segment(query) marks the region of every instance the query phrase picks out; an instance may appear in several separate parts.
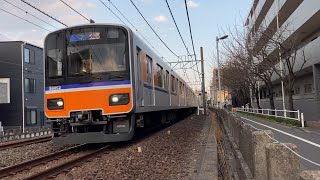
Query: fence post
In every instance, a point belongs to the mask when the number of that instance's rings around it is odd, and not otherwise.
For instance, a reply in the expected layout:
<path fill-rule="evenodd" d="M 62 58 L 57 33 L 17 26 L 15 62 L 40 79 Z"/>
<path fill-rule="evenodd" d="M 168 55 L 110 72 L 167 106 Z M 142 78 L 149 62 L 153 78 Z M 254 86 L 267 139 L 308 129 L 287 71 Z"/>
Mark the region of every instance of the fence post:
<path fill-rule="evenodd" d="M 304 113 L 301 113 L 301 126 L 304 128 L 305 127 L 304 122 Z"/>
<path fill-rule="evenodd" d="M 277 110 L 275 108 L 275 117 L 277 117 Z"/>
<path fill-rule="evenodd" d="M 285 108 L 284 110 L 284 117 L 286 118 L 287 117 L 286 110 Z"/>
<path fill-rule="evenodd" d="M 199 105 L 197 108 L 197 115 L 199 115 Z"/>
<path fill-rule="evenodd" d="M 270 112 L 268 108 L 267 110 L 268 112 L 268 116 L 270 116 Z"/>
<path fill-rule="evenodd" d="M 297 110 L 297 117 L 299 121 L 301 121 L 300 112 L 300 110 Z"/>

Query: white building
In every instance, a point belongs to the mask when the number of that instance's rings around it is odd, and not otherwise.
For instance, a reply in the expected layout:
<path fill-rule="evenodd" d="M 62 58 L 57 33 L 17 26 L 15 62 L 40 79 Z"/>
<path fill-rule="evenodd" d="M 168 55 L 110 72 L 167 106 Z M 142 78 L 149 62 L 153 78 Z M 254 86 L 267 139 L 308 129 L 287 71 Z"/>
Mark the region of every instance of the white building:
<path fill-rule="evenodd" d="M 254 0 L 251 10 L 246 21 L 246 25 L 250 36 L 256 38 L 256 43 L 254 48 L 261 49 L 268 41 L 266 38 L 258 37 L 256 31 L 263 26 L 269 34 L 275 34 L 278 28 L 289 27 L 291 31 L 285 35 L 285 39 L 284 43 L 291 40 L 292 38 L 296 38 L 300 42 L 297 58 L 297 62 L 294 68 L 297 78 L 294 89 L 294 94 L 293 98 L 294 104 L 294 108 L 303 112 L 307 121 L 316 121 L 320 122 L 320 38 L 317 37 L 320 35 L 320 0 Z M 281 84 L 278 77 L 276 75 L 273 81 L 275 85 L 274 93 L 275 99 L 275 105 L 276 109 L 283 109 Z M 260 93 L 261 103 L 262 108 L 269 108 L 269 104 L 268 93 L 262 85 Z M 303 63 L 301 54 L 303 48 L 307 62 L 302 68 L 301 64 Z M 275 49 L 269 53 L 271 54 L 280 53 Z M 288 106 L 287 99 L 286 97 L 286 106 Z"/>

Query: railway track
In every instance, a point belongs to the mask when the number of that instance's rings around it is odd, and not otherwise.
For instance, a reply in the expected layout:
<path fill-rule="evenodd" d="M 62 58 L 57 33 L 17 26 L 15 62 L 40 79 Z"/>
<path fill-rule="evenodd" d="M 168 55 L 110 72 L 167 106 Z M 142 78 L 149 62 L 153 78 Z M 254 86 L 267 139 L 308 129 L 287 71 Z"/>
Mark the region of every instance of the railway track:
<path fill-rule="evenodd" d="M 6 144 L 0 145 L 0 151 L 11 148 L 14 148 L 24 146 L 31 144 L 41 143 L 53 140 L 51 136 L 46 136 L 44 137 L 36 138 L 28 140 L 20 141 L 15 142 Z"/>
<path fill-rule="evenodd" d="M 90 147 L 90 145 L 80 145 L 52 154 L 42 157 L 25 162 L 12 166 L 0 169 L 0 179 L 22 179 L 26 180 L 37 179 L 44 179 L 48 178 L 53 177 L 72 168 L 101 154 L 105 154 L 110 145 L 99 145 L 98 149 Z"/>

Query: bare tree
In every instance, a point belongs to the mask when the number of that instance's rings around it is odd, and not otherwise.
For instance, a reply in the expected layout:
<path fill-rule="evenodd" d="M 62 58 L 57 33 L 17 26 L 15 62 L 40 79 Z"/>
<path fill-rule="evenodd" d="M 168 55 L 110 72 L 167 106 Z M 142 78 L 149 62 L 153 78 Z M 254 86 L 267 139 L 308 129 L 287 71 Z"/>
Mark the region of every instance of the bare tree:
<path fill-rule="evenodd" d="M 280 31 L 275 34 L 275 38 L 270 39 L 270 42 L 273 43 L 276 48 L 275 53 L 276 55 L 270 56 L 274 59 L 281 60 L 278 65 L 274 66 L 274 70 L 279 77 L 284 83 L 286 95 L 288 96 L 288 105 L 287 110 L 294 110 L 293 98 L 294 92 L 294 88 L 296 80 L 297 79 L 296 74 L 302 70 L 307 61 L 304 48 L 301 48 L 301 40 L 297 36 L 293 35 L 287 39 L 287 34 L 292 34 L 292 32 L 289 28 L 289 24 L 285 25 L 287 26 L 282 27 Z M 284 67 L 282 69 L 279 67 L 281 62 Z M 297 55 L 301 55 L 300 57 Z"/>
<path fill-rule="evenodd" d="M 272 43 L 268 43 L 260 49 L 254 48 L 254 46 L 258 40 L 256 37 L 252 38 L 245 30 L 241 30 L 234 28 L 236 30 L 229 30 L 229 34 L 231 34 L 231 40 L 224 43 L 224 46 L 227 51 L 228 58 L 234 59 L 233 63 L 238 66 L 242 68 L 247 70 L 252 78 L 251 83 L 251 87 L 255 95 L 257 100 L 257 105 L 260 109 L 260 104 L 258 95 L 259 93 L 256 87 L 257 81 L 263 81 L 265 84 L 269 94 L 269 98 L 270 106 L 273 110 L 275 108 L 274 99 L 274 86 L 271 79 L 274 74 L 274 68 L 269 67 L 275 64 L 273 62 L 271 65 L 270 61 L 265 61 L 268 57 L 268 51 L 272 48 L 273 44 Z M 260 30 L 255 33 L 258 34 L 261 32 L 262 35 L 263 30 Z"/>

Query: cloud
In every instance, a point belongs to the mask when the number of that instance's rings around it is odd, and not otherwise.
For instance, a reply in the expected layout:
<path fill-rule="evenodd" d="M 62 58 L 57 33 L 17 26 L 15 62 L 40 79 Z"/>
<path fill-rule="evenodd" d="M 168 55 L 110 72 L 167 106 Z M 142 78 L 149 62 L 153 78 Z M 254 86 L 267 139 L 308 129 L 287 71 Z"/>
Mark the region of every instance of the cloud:
<path fill-rule="evenodd" d="M 167 17 L 162 15 L 158 15 L 160 16 L 155 16 L 153 19 L 157 22 L 159 23 L 163 23 L 167 21 Z"/>
<path fill-rule="evenodd" d="M 200 4 L 192 0 L 188 0 L 187 3 L 188 7 L 191 8 L 196 8 L 200 6 Z"/>

